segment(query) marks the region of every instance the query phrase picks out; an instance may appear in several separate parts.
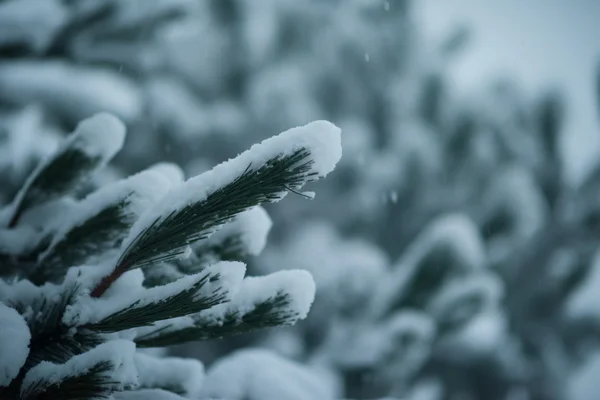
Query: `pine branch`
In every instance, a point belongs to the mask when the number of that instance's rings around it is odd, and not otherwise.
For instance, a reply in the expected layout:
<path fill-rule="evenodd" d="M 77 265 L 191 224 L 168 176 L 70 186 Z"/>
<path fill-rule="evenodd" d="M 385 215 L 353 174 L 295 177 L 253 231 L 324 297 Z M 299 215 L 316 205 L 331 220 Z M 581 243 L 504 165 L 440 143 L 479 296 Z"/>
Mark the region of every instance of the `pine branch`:
<path fill-rule="evenodd" d="M 13 212 L 8 224 L 11 228 L 16 226 L 24 212 L 33 207 L 57 198 L 71 191 L 84 181 L 93 171 L 102 166 L 113 157 L 123 142 L 125 129 L 121 122 L 107 114 L 99 114 L 81 122 L 71 136 L 65 140 L 57 152 L 39 166 L 30 176 L 13 203 Z"/>
<path fill-rule="evenodd" d="M 118 311 L 114 312 L 98 321 L 81 325 L 80 328 L 100 333 L 116 332 L 143 326 L 149 326 L 158 321 L 180 317 L 200 312 L 230 300 L 232 290 L 236 290 L 244 275 L 245 269 L 244 265 L 240 263 L 227 263 L 214 266 L 195 276 L 187 276 L 166 286 L 147 290 L 143 298 L 134 302 Z"/>
<path fill-rule="evenodd" d="M 132 215 L 128 212 L 129 198 L 125 198 L 116 204 L 110 205 L 101 210 L 97 214 L 78 225 L 74 226 L 58 241 L 42 254 L 38 261 L 35 269 L 28 277 L 33 283 L 40 285 L 46 282 L 56 282 L 63 278 L 70 267 L 82 264 L 94 256 L 103 254 L 107 251 L 116 248 L 125 237 L 133 222 L 131 219 Z"/>
<path fill-rule="evenodd" d="M 117 249 L 126 237 L 132 225 L 146 209 L 165 195 L 171 184 L 170 165 L 148 169 L 118 182 L 105 186 L 88 196 L 74 207 L 72 211 L 73 217 L 69 218 L 54 234 L 54 239 L 47 250 L 38 258 L 36 271 L 28 278 L 38 285 L 48 281 L 57 281 L 63 278 L 71 266 L 97 262 L 99 257 L 106 257 L 108 252 Z"/>
<path fill-rule="evenodd" d="M 20 399 L 29 400 L 54 399 L 77 400 L 110 399 L 113 392 L 130 388 L 137 384 L 137 376 L 133 359 L 135 351 L 135 347 L 131 342 L 123 340 L 115 340 L 101 345 L 81 355 L 74 356 L 66 362 L 59 364 L 48 362 L 42 362 L 28 372 L 23 381 Z"/>
<path fill-rule="evenodd" d="M 91 297 L 99 297 L 126 271 L 160 262 L 171 261 L 185 254 L 189 245 L 210 236 L 218 227 L 226 223 L 241 212 L 265 202 L 274 202 L 281 199 L 283 193 L 287 193 L 288 188 L 299 188 L 307 182 L 317 179 L 318 173 L 310 170 L 313 162 L 310 158 L 311 153 L 304 148 L 289 155 L 281 155 L 271 158 L 255 170 L 249 164 L 244 172 L 229 183 L 215 190 L 202 200 L 188 205 L 180 209 L 169 210 L 168 213 L 160 214 L 127 245 L 112 273 L 103 279 L 91 293 Z"/>
<path fill-rule="evenodd" d="M 58 399 L 69 400 L 92 400 L 111 399 L 111 395 L 119 384 L 119 382 L 110 377 L 106 376 L 107 372 L 111 371 L 114 367 L 110 362 L 102 361 L 96 364 L 83 374 L 72 376 L 64 380 L 57 382 L 51 382 L 40 379 L 32 383 L 22 390 L 20 400 L 54 400 Z"/>
<path fill-rule="evenodd" d="M 138 347 L 162 347 L 194 341 L 215 339 L 265 328 L 286 325 L 293 325 L 298 318 L 298 313 L 287 309 L 291 303 L 290 295 L 281 291 L 261 302 L 248 310 L 242 310 L 230 306 L 222 316 L 215 318 L 213 314 L 204 315 L 200 314 L 193 317 L 193 326 L 178 329 L 176 325 L 165 325 L 136 338 L 135 341 Z"/>

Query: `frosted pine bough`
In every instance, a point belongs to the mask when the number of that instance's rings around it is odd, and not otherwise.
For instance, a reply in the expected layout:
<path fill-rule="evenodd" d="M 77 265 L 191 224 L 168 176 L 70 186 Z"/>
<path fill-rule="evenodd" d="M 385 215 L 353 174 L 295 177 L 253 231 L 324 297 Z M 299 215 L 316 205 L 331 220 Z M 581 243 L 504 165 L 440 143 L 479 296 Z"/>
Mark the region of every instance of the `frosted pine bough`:
<path fill-rule="evenodd" d="M 80 123 L 73 134 L 33 172 L 12 203 L 0 213 L 0 399 L 50 399 L 171 398 L 196 396 L 200 386 L 189 382 L 201 380 L 203 369 L 199 361 L 174 359 L 158 360 L 147 354 L 135 353 L 138 348 L 167 346 L 190 341 L 216 338 L 273 326 L 293 324 L 307 315 L 316 290 L 311 275 L 305 271 L 281 271 L 263 277 L 245 278 L 244 258 L 262 251 L 271 222 L 260 204 L 279 201 L 290 192 L 300 194 L 301 187 L 330 173 L 341 156 L 340 131 L 330 123 L 319 121 L 281 133 L 203 174 L 184 181 L 182 172 L 175 165 L 159 164 L 117 183 L 109 184 L 82 198 L 79 188 L 94 171 L 106 165 L 122 146 L 126 130 L 121 122 L 110 114 L 98 114 Z"/>

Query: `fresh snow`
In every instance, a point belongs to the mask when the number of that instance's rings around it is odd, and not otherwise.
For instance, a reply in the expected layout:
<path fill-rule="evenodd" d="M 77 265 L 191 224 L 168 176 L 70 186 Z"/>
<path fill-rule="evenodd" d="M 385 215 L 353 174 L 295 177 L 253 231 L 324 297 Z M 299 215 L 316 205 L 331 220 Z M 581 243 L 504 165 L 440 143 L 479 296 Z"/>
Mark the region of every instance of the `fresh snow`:
<path fill-rule="evenodd" d="M 31 337 L 29 329 L 23 317 L 15 310 L 0 303 L 0 387 L 9 385 L 12 379 L 16 377 L 20 369 L 24 364 L 29 353 L 29 345 Z"/>
<path fill-rule="evenodd" d="M 263 207 L 258 206 L 239 214 L 235 219 L 227 224 L 208 239 L 207 244 L 218 243 L 224 239 L 231 236 L 238 235 L 245 249 L 249 255 L 256 255 L 260 254 L 266 245 L 267 241 L 267 237 L 272 225 L 272 221 L 266 211 Z"/>
<path fill-rule="evenodd" d="M 87 352 L 73 357 L 63 364 L 57 364 L 46 361 L 43 361 L 31 369 L 25 376 L 21 387 L 22 392 L 27 390 L 28 387 L 34 386 L 39 382 L 43 382 L 42 387 L 60 382 L 71 376 L 78 376 L 86 373 L 91 368 L 101 362 L 109 362 L 115 367 L 103 374 L 115 382 L 116 387 L 122 390 L 137 385 L 138 381 L 134 360 L 135 346 L 134 342 L 123 340 L 114 340 L 102 344 Z"/>
<path fill-rule="evenodd" d="M 249 349 L 236 352 L 214 364 L 209 370 L 202 388 L 200 398 L 207 399 L 287 400 L 334 400 L 333 389 L 326 384 L 316 372 L 292 361 L 287 360 L 265 350 L 253 349 Z"/>
<path fill-rule="evenodd" d="M 204 376 L 204 366 L 200 361 L 193 359 L 186 359 L 171 357 L 155 357 L 138 352 L 135 356 L 135 363 L 139 377 L 139 385 L 143 388 L 181 388 L 184 392 L 185 397 L 192 398 L 197 398 L 203 382 Z"/>
<path fill-rule="evenodd" d="M 298 320 L 306 318 L 314 299 L 316 289 L 314 281 L 310 273 L 303 270 L 283 270 L 265 276 L 253 277 L 249 277 L 243 280 L 238 291 L 234 296 L 231 302 L 218 305 L 208 310 L 203 311 L 198 314 L 202 319 L 208 318 L 217 321 L 221 319 L 229 311 L 234 310 L 238 310 L 242 315 L 254 309 L 257 304 L 266 300 L 280 292 L 285 293 L 289 295 L 290 303 L 286 307 L 286 311 L 295 314 L 286 324 L 293 324 Z"/>
<path fill-rule="evenodd" d="M 116 393 L 112 396 L 116 400 L 185 400 L 187 399 L 171 392 L 165 390 L 159 389 L 142 389 L 138 390 L 128 391 Z M 213 400 L 211 399 L 204 399 L 207 400 Z"/>
<path fill-rule="evenodd" d="M 245 264 L 238 262 L 219 262 L 197 274 L 185 276 L 171 283 L 151 288 L 126 291 L 120 290 L 118 295 L 99 298 L 91 298 L 84 296 L 78 300 L 74 305 L 68 306 L 63 317 L 63 322 L 69 326 L 82 325 L 97 322 L 108 316 L 129 306 L 134 303 L 140 308 L 151 303 L 163 301 L 168 298 L 188 289 L 206 276 L 213 277 L 219 274 L 219 279 L 212 282 L 210 278 L 195 294 L 196 299 L 212 295 L 216 293 L 222 293 L 231 298 L 239 288 L 245 273 Z"/>

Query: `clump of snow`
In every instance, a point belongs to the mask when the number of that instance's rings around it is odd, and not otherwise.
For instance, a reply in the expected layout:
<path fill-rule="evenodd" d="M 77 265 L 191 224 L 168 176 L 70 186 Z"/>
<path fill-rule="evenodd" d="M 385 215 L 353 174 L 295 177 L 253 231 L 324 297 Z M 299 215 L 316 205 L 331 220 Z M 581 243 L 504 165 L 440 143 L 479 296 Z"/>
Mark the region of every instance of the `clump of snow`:
<path fill-rule="evenodd" d="M 85 119 L 78 124 L 74 132 L 65 145 L 65 147 L 73 147 L 85 150 L 89 155 L 102 157 L 103 162 L 106 162 L 110 159 L 122 148 L 125 138 L 126 127 L 116 116 L 108 113 L 102 112 Z"/>
<path fill-rule="evenodd" d="M 264 350 L 250 349 L 240 351 L 220 360 L 209 369 L 203 386 L 201 390 L 201 398 L 262 400 L 316 400 L 331 400 L 335 398 L 334 390 L 316 373 L 307 368 Z"/>
<path fill-rule="evenodd" d="M 18 1 L 8 1 L 0 3 L 0 45 L 5 46 L 26 44 L 32 50 L 36 53 L 44 52 L 52 42 L 56 33 L 68 22 L 68 11 L 65 5 L 61 2 L 57 0 L 22 0 Z"/>
<path fill-rule="evenodd" d="M 0 228 L 0 253 L 14 255 L 18 255 L 27 254 L 27 252 L 34 249 L 39 242 L 41 238 L 40 232 L 30 226 L 22 225 L 24 226 L 18 226 L 12 229 L 6 229 Z"/>
<path fill-rule="evenodd" d="M 206 283 L 200 287 L 193 297 L 199 299 L 220 293 L 230 299 L 239 288 L 245 273 L 245 264 L 238 262 L 219 262 L 197 274 L 185 276 L 172 283 L 147 289 L 141 288 L 132 292 L 120 290 L 118 295 L 95 298 L 83 297 L 73 304 L 67 307 L 63 317 L 63 322 L 69 326 L 82 325 L 96 322 L 135 303 L 138 308 L 149 304 L 162 301 L 192 287 L 201 280 L 206 279 Z"/>
<path fill-rule="evenodd" d="M 197 398 L 201 388 L 204 378 L 204 366 L 200 361 L 192 359 L 186 359 L 171 357 L 166 357 L 158 358 L 137 352 L 135 356 L 135 363 L 139 376 L 139 381 L 140 387 L 149 388 L 178 388 L 182 389 L 184 396 L 190 398 Z"/>
<path fill-rule="evenodd" d="M 20 369 L 24 364 L 29 353 L 29 346 L 31 335 L 27 324 L 21 315 L 15 310 L 0 303 L 0 387 L 9 385 L 12 380 L 16 377 Z"/>
<path fill-rule="evenodd" d="M 266 211 L 263 207 L 258 206 L 240 214 L 231 222 L 227 224 L 208 239 L 208 244 L 221 242 L 221 240 L 231 236 L 238 236 L 242 245 L 249 255 L 256 255 L 260 254 L 266 245 L 267 241 L 267 237 L 272 225 L 272 221 Z"/>
<path fill-rule="evenodd" d="M 102 374 L 112 380 L 115 384 L 115 389 L 122 390 L 135 386 L 138 382 L 134 360 L 135 346 L 134 342 L 123 340 L 114 340 L 102 344 L 87 352 L 79 355 L 74 356 L 63 364 L 57 364 L 47 361 L 43 361 L 31 369 L 25 376 L 22 385 L 22 392 L 26 391 L 30 388 L 42 389 L 48 385 L 57 384 L 66 379 L 72 376 L 78 376 L 86 373 L 93 367 L 99 363 L 104 362 L 108 362 L 114 367 Z M 40 381 L 41 385 L 37 386 Z"/>

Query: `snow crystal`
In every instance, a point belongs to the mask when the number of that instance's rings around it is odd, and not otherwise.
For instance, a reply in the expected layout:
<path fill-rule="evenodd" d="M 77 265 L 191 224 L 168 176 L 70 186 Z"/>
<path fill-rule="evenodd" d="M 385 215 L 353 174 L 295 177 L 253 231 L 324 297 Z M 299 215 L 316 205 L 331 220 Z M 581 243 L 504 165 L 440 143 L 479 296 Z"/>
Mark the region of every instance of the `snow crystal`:
<path fill-rule="evenodd" d="M 149 169 L 160 173 L 166 177 L 170 183 L 184 183 L 184 173 L 178 165 L 171 163 L 165 162 L 161 162 L 151 166 Z"/>
<path fill-rule="evenodd" d="M 265 350 L 250 349 L 236 352 L 214 364 L 207 374 L 204 385 L 201 390 L 201 398 L 264 400 L 316 400 L 333 400 L 335 396 L 331 387 L 315 372 L 294 362 L 282 358 Z"/>
<path fill-rule="evenodd" d="M 40 381 L 50 384 L 56 384 L 71 376 L 77 376 L 86 373 L 91 368 L 101 362 L 110 362 L 114 368 L 103 374 L 119 385 L 120 390 L 136 385 L 138 383 L 134 360 L 135 346 L 134 342 L 123 340 L 114 340 L 102 344 L 87 352 L 79 355 L 74 356 L 63 364 L 55 364 L 47 361 L 43 361 L 31 369 L 25 376 L 23 381 L 22 388 L 26 389 Z"/>
<path fill-rule="evenodd" d="M 81 298 L 74 304 L 68 307 L 63 317 L 63 321 L 69 326 L 80 325 L 97 322 L 117 311 L 121 310 L 136 302 L 136 306 L 139 307 L 168 298 L 188 289 L 205 276 L 221 276 L 218 280 L 213 281 L 209 280 L 198 291 L 194 297 L 209 296 L 218 292 L 231 296 L 236 292 L 245 274 L 245 264 L 238 262 L 219 262 L 197 274 L 185 276 L 171 283 L 147 289 L 141 288 L 132 292 L 121 290 L 113 296 L 104 296 L 100 298 L 91 298 L 87 297 Z"/>
<path fill-rule="evenodd" d="M 141 387 L 152 388 L 181 388 L 185 392 L 185 396 L 191 398 L 197 398 L 199 392 L 204 378 L 204 365 L 198 360 L 169 357 L 158 358 L 143 354 L 138 352 L 135 357 L 135 362 L 139 377 L 139 383 Z"/>
<path fill-rule="evenodd" d="M 31 335 L 27 324 L 21 315 L 15 310 L 0 303 L 0 387 L 9 385 L 12 379 L 16 377 L 21 367 L 25 362 L 29 353 L 29 346 Z"/>
<path fill-rule="evenodd" d="M 316 173 L 319 177 L 323 177 L 333 170 L 341 155 L 341 131 L 334 125 L 325 121 L 316 121 L 304 126 L 291 129 L 255 145 L 235 158 L 218 165 L 211 170 L 190 179 L 178 188 L 173 190 L 163 198 L 155 208 L 140 218 L 132 228 L 128 237 L 123 244 L 124 249 L 142 232 L 160 216 L 167 215 L 190 204 L 199 202 L 204 200 L 212 193 L 243 174 L 249 166 L 256 168 L 263 165 L 270 159 L 279 156 L 292 154 L 296 151 L 304 148 L 310 151 L 310 158 L 313 162 L 310 172 Z M 284 190 L 278 198 L 283 198 L 288 193 Z"/>

